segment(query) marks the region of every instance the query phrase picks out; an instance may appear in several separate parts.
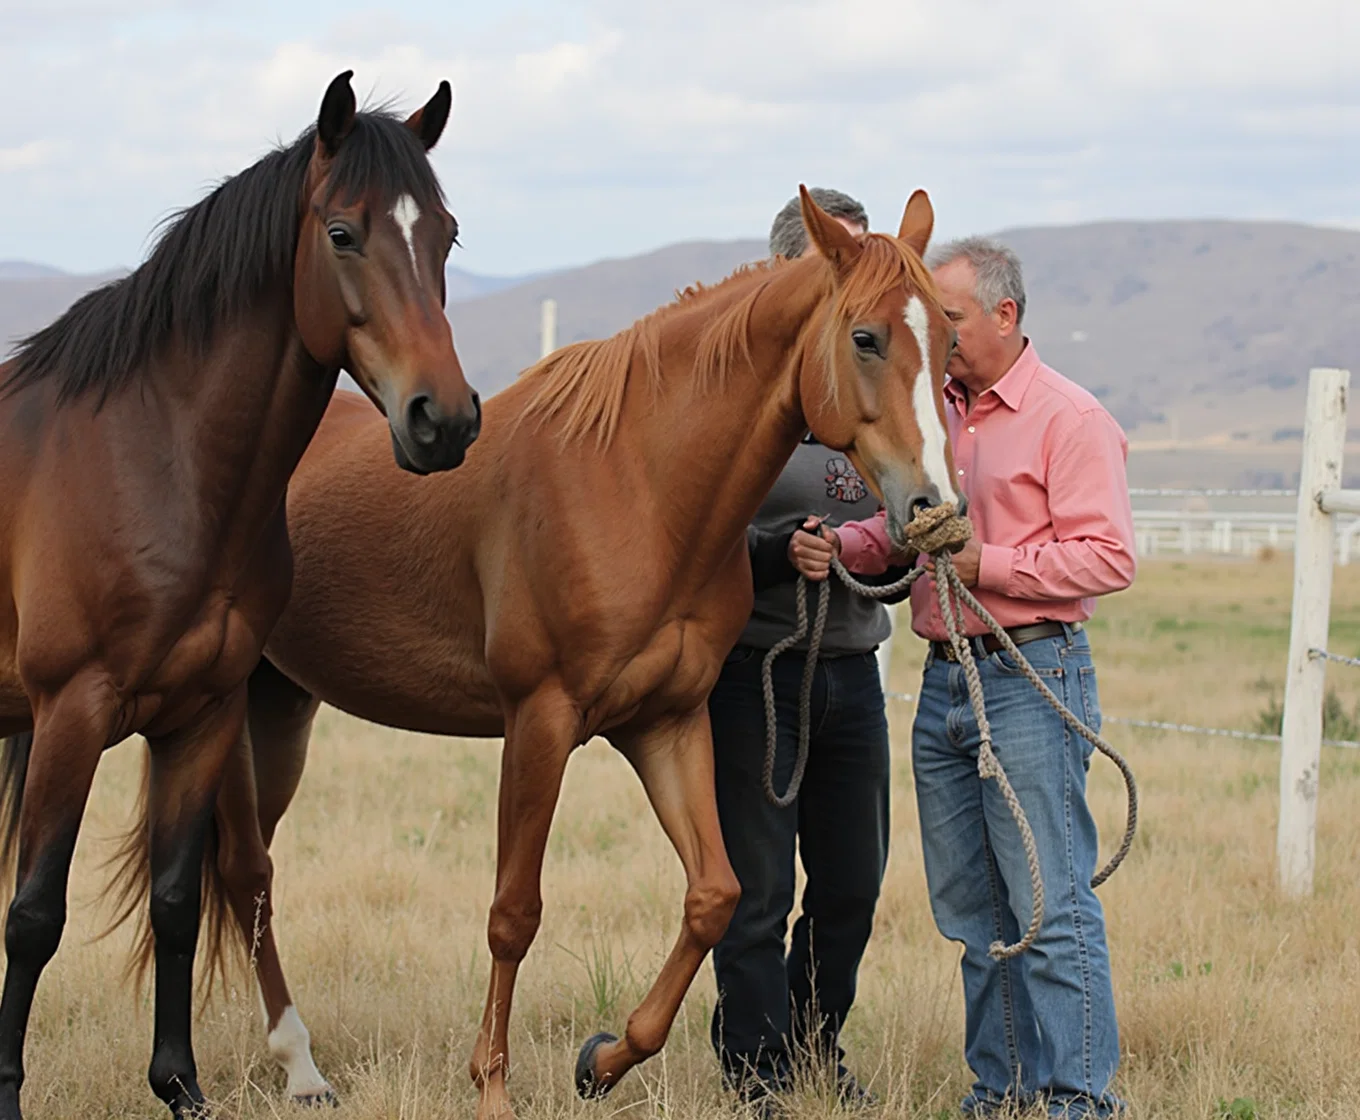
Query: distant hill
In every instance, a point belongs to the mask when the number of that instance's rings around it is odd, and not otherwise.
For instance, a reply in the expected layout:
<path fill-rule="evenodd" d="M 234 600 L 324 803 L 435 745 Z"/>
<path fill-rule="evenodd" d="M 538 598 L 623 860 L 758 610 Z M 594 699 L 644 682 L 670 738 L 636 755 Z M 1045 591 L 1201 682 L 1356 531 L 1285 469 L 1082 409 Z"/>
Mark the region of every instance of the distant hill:
<path fill-rule="evenodd" d="M 6 261 L 0 260 L 0 280 L 23 280 L 59 277 L 65 274 L 60 270 L 49 266 L 23 261 Z"/>
<path fill-rule="evenodd" d="M 1135 484 L 1286 485 L 1297 470 L 1304 387 L 1309 366 L 1338 365 L 1360 374 L 1360 232 L 1283 223 L 1167 220 L 1008 230 L 996 235 L 1021 254 L 1030 302 L 1024 327 L 1045 359 L 1102 398 L 1130 435 Z M 763 241 L 678 243 L 649 253 L 529 278 L 490 278 L 449 270 L 450 316 L 464 369 L 485 397 L 505 386 L 538 357 L 541 300 L 558 301 L 558 345 L 614 333 L 695 281 L 715 282 L 738 265 L 765 255 Z M 16 273 L 33 265 L 0 264 L 0 340 L 47 322 L 98 278 Z"/>
<path fill-rule="evenodd" d="M 1314 365 L 1340 365 L 1360 373 L 1360 232 L 1278 223 L 1196 222 L 1117 223 L 1062 228 L 1011 230 L 998 235 L 1021 254 L 1031 308 L 1027 329 L 1049 362 L 1101 396 L 1129 430 L 1142 438 L 1204 439 L 1216 434 L 1270 441 L 1278 429 L 1298 425 L 1307 370 Z"/>
<path fill-rule="evenodd" d="M 0 357 L 6 353 L 17 339 L 49 323 L 61 314 L 69 305 L 86 292 L 125 273 L 121 271 L 90 275 L 72 275 L 23 262 L 5 262 L 0 268 Z"/>
<path fill-rule="evenodd" d="M 447 303 L 451 305 L 458 302 L 476 298 L 525 283 L 546 274 L 531 274 L 522 276 L 502 277 L 487 276 L 468 272 L 461 269 L 451 267 L 446 269 L 446 287 Z"/>

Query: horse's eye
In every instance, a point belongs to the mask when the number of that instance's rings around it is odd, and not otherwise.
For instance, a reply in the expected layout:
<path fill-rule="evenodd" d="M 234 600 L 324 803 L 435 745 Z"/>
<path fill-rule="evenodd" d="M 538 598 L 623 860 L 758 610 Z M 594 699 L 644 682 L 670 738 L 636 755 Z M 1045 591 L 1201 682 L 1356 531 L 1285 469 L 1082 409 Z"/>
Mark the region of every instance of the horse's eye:
<path fill-rule="evenodd" d="M 878 344 L 873 334 L 865 330 L 854 330 L 852 334 L 852 340 L 858 352 L 862 354 L 878 353 Z"/>
<path fill-rule="evenodd" d="M 357 244 L 351 232 L 345 226 L 335 225 L 328 228 L 328 234 L 332 244 L 337 249 L 343 251 L 357 249 Z"/>

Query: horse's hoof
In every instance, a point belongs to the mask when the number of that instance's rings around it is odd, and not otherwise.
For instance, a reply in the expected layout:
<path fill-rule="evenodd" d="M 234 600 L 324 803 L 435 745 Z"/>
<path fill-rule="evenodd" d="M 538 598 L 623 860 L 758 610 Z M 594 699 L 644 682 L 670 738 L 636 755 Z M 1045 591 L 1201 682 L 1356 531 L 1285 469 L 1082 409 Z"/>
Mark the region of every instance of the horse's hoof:
<path fill-rule="evenodd" d="M 291 1099 L 298 1106 L 309 1108 L 339 1108 L 339 1100 L 332 1088 L 328 1088 L 293 1095 Z"/>
<path fill-rule="evenodd" d="M 588 1039 L 580 1050 L 575 1069 L 575 1086 L 579 1096 L 585 1099 L 599 1099 L 604 1097 L 613 1089 L 613 1082 L 601 1082 L 596 1079 L 594 1065 L 595 1056 L 600 1047 L 617 1041 L 617 1037 L 605 1032 L 600 1032 Z"/>

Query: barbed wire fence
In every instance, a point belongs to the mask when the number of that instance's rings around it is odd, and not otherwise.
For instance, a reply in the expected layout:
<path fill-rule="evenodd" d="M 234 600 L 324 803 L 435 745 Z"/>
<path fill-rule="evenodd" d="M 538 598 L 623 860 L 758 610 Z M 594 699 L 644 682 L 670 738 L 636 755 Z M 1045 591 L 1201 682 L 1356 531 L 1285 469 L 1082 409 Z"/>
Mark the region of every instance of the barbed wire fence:
<path fill-rule="evenodd" d="M 1211 737 L 1217 737 L 1254 742 L 1281 743 L 1283 735 L 1226 728 L 1208 727 L 1190 724 L 1105 715 L 1102 719 L 1104 725 L 1114 724 L 1144 730 Z M 1320 741 L 1326 746 L 1347 749 L 1360 749 L 1360 741 L 1324 738 Z M 890 690 L 884 693 L 886 699 L 910 704 L 917 700 L 914 694 Z M 1349 663 L 1360 666 L 1360 659 L 1344 659 Z"/>

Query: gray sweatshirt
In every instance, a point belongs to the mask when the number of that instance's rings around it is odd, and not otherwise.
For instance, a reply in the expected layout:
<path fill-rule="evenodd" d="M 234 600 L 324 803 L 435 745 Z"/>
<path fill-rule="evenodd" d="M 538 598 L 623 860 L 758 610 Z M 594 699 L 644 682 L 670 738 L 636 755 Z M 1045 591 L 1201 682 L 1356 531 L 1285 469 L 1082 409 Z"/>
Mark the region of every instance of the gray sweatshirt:
<path fill-rule="evenodd" d="M 831 450 L 807 437 L 800 443 L 747 530 L 755 590 L 754 610 L 738 643 L 766 650 L 793 632 L 796 625 L 796 583 L 798 575 L 786 556 L 789 539 L 809 515 L 828 515 L 828 526 L 871 518 L 881 506 L 844 454 Z M 830 656 L 871 651 L 891 634 L 887 613 L 878 602 L 851 593 L 834 575 L 822 650 Z M 901 566 L 876 577 L 860 576 L 861 583 L 887 584 L 901 578 L 909 569 Z M 808 583 L 809 623 L 815 616 L 818 586 Z M 896 602 L 908 596 L 905 590 L 890 600 Z M 806 651 L 806 639 L 794 648 Z"/>

